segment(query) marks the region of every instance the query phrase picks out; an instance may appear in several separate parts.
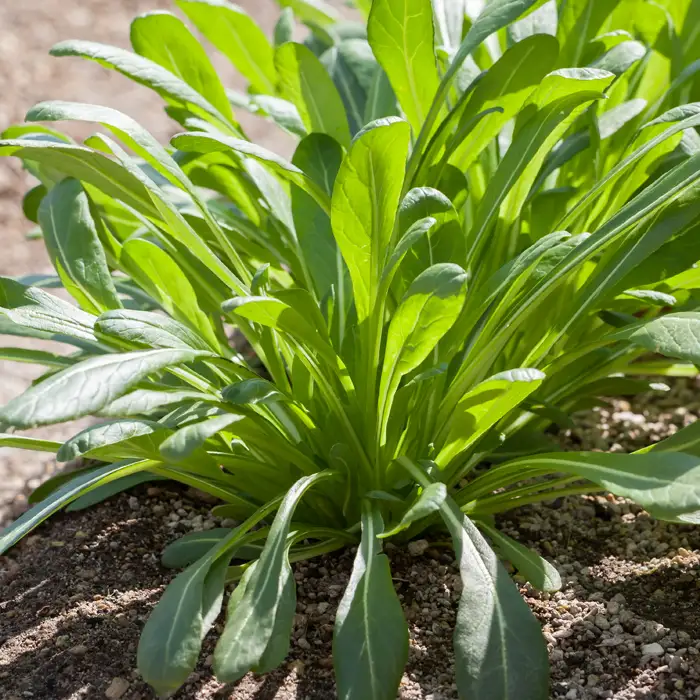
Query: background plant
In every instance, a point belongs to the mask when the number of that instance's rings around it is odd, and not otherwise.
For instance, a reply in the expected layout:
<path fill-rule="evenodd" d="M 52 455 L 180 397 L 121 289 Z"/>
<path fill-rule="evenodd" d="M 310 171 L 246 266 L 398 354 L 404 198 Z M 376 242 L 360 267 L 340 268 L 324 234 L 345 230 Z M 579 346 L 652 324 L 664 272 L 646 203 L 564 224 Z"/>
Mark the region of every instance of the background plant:
<path fill-rule="evenodd" d="M 220 497 L 216 513 L 239 520 L 239 527 L 187 535 L 164 552 L 165 565 L 186 568 L 167 589 L 144 629 L 137 660 L 144 678 L 163 694 L 180 686 L 196 664 L 202 640 L 221 610 L 225 582 L 238 580 L 213 662 L 218 678 L 229 681 L 277 667 L 287 655 L 296 593 L 290 562 L 358 544 L 355 566 L 337 615 L 334 643 L 340 697 L 393 699 L 406 661 L 409 636 L 381 543 L 389 536 L 404 541 L 428 530 L 449 530 L 464 586 L 454 635 L 458 691 L 465 698 L 547 698 L 547 652 L 538 625 L 498 559 L 508 559 L 534 587 L 554 591 L 561 583 L 552 565 L 499 531 L 493 515 L 527 503 L 604 489 L 635 500 L 657 518 L 694 523 L 700 508 L 700 431 L 692 426 L 637 455 L 560 452 L 544 431 L 602 396 L 649 389 L 648 375 L 693 375 L 700 351 L 697 305 L 698 145 L 698 2 L 492 0 L 476 17 L 457 1 L 379 0 L 358 7 L 368 22 L 346 21 L 319 0 L 287 2 L 271 42 L 242 10 L 219 0 L 181 0 L 176 4 L 195 28 L 250 82 L 246 94 L 226 90 L 189 26 L 172 13 L 156 12 L 135 18 L 131 28 L 133 52 L 83 41 L 59 43 L 52 54 L 89 58 L 157 91 L 184 130 L 165 148 L 132 119 L 110 108 L 63 102 L 40 103 L 2 137 L 0 153 L 20 157 L 39 183 L 24 199 L 25 212 L 38 226 L 58 274 L 29 280 L 0 279 L 0 332 L 64 342 L 69 354 L 2 348 L 0 358 L 44 364 L 48 371 L 32 388 L 0 410 L 1 444 L 56 452 L 60 461 L 89 456 L 104 464 L 52 479 L 34 492 L 34 506 L 0 536 L 2 552 L 60 507 L 83 508 L 142 481 L 168 477 Z M 291 162 L 247 140 L 233 108 L 267 120 L 299 140 Z M 105 418 L 61 445 L 14 432 L 87 415 Z M 93 121 L 105 129 L 79 144 L 45 124 L 65 120 Z M 311 30 L 303 43 L 294 43 L 296 21 Z M 77 307 L 44 290 L 61 286 Z M 233 327 L 247 343 L 231 343 Z"/>

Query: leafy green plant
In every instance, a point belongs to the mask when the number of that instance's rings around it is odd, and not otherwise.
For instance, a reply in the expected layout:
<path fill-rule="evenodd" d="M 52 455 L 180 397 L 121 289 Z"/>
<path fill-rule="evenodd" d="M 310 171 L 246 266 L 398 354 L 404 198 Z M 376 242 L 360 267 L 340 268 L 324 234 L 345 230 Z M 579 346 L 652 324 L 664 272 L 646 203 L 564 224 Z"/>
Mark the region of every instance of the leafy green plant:
<path fill-rule="evenodd" d="M 700 102 L 696 104 L 699 6 L 696 2 L 491 0 L 475 17 L 457 0 L 363 0 L 357 4 L 367 23 L 345 20 L 319 0 L 287 0 L 271 42 L 245 12 L 223 0 L 177 0 L 178 7 L 201 34 L 227 57 L 250 84 L 245 94 L 225 89 L 201 45 L 181 18 L 161 11 L 142 15 L 131 24 L 133 52 L 83 41 L 61 42 L 51 53 L 92 59 L 156 91 L 185 130 L 164 147 L 132 119 L 114 109 L 64 102 L 40 103 L 0 141 L 0 154 L 19 157 L 39 182 L 25 197 L 24 211 L 38 225 L 57 275 L 0 281 L 0 333 L 58 341 L 74 348 L 70 354 L 2 348 L 0 358 L 45 365 L 43 377 L 0 411 L 0 445 L 56 452 L 60 462 L 86 456 L 102 464 L 54 478 L 33 493 L 33 507 L 0 535 L 2 552 L 57 510 L 83 508 L 143 481 L 167 477 L 220 497 L 215 513 L 238 520 L 238 527 L 187 535 L 164 551 L 164 564 L 185 569 L 170 585 L 144 628 L 137 659 L 143 677 L 161 694 L 179 688 L 196 664 L 203 638 L 220 612 L 226 581 L 236 581 L 213 669 L 226 682 L 277 667 L 286 657 L 296 603 L 292 562 L 357 544 L 354 570 L 337 612 L 334 642 L 338 695 L 347 700 L 394 699 L 408 653 L 408 633 L 382 546 L 387 537 L 403 542 L 428 531 L 449 531 L 464 585 L 454 635 L 458 689 L 463 698 L 547 698 L 547 655 L 540 629 L 499 559 L 507 559 L 536 589 L 557 590 L 561 580 L 551 564 L 499 531 L 494 515 L 521 505 L 605 489 L 635 500 L 657 518 L 694 523 L 700 510 L 700 429 L 692 426 L 636 455 L 560 452 L 545 431 L 603 396 L 647 390 L 650 375 L 693 375 L 700 355 L 698 204 Z M 233 109 L 264 119 L 298 139 L 291 162 L 247 139 Z M 14 432 L 88 415 L 104 418 L 61 445 Z M 42 122 L 91 121 L 106 128 L 79 144 Z M 296 20 L 311 30 L 304 43 L 292 42 Z M 69 291 L 77 307 L 44 290 L 55 286 Z"/>

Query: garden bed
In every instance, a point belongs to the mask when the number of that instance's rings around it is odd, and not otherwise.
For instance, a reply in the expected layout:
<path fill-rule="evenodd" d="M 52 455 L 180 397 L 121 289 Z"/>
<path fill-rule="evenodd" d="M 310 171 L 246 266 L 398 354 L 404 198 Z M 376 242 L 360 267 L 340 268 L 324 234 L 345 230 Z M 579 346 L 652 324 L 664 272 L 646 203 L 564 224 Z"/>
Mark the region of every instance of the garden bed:
<path fill-rule="evenodd" d="M 521 508 L 503 521 L 503 527 L 558 565 L 566 584 L 561 593 L 539 595 L 524 585 L 522 592 L 543 625 L 552 663 L 552 698 L 674 699 L 699 697 L 700 690 L 700 623 L 695 613 L 700 605 L 700 529 L 656 522 L 636 506 L 609 496 L 570 498 L 541 506 Z M 4 700 L 119 697 L 129 700 L 156 697 L 134 670 L 139 631 L 173 572 L 163 568 L 154 554 L 184 532 L 221 524 L 209 516 L 209 505 L 182 488 L 141 487 L 88 511 L 57 516 L 2 560 L 0 616 L 0 686 Z M 233 687 L 215 681 L 209 666 L 215 634 L 209 636 L 198 668 L 175 698 L 296 699 L 322 700 L 334 697 L 331 648 L 334 613 L 353 564 L 350 551 L 295 565 L 299 602 L 291 654 L 282 668 L 262 679 L 249 675 Z M 394 581 L 409 622 L 412 648 L 401 691 L 401 698 L 454 698 L 451 635 L 458 598 L 459 579 L 450 550 L 415 542 L 409 551 L 389 547 Z M 670 394 L 645 395 L 632 402 L 616 400 L 611 407 L 576 417 L 577 428 L 560 437 L 575 449 L 633 450 L 667 435 L 698 417 L 697 384 L 678 379 Z"/>

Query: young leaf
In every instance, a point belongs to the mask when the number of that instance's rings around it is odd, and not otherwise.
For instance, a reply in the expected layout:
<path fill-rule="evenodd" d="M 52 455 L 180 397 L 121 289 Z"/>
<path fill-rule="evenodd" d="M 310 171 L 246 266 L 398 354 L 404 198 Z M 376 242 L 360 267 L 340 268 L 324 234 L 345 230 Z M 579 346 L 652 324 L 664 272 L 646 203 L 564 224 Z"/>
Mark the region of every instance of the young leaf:
<path fill-rule="evenodd" d="M 112 354 L 91 358 L 51 376 L 42 382 L 32 387 L 0 409 L 0 422 L 20 428 L 27 428 L 70 420 L 94 413 L 126 393 L 149 375 L 169 367 L 191 361 L 208 354 L 201 351 L 185 350 L 158 349 L 120 354 Z"/>
<path fill-rule="evenodd" d="M 399 305 L 390 323 L 387 335 L 384 365 L 382 370 L 379 396 L 380 406 L 380 418 L 388 416 L 393 398 L 402 377 L 417 368 L 435 348 L 439 341 L 455 322 L 461 311 L 466 294 L 467 275 L 460 266 L 449 263 L 442 263 L 430 267 L 415 279 Z"/>
<path fill-rule="evenodd" d="M 58 43 L 51 50 L 51 55 L 59 57 L 76 56 L 96 61 L 102 65 L 118 71 L 137 83 L 147 86 L 162 96 L 206 118 L 214 118 L 221 126 L 230 124 L 228 118 L 198 92 L 191 87 L 183 80 L 153 61 L 120 48 L 87 41 L 73 40 Z"/>
<path fill-rule="evenodd" d="M 195 291 L 188 278 L 173 258 L 156 244 L 142 238 L 132 238 L 125 243 L 122 249 L 123 264 L 145 289 L 171 314 L 194 329 L 208 342 L 210 347 L 218 348 L 219 344 L 210 320 L 202 310 Z"/>
<path fill-rule="evenodd" d="M 181 20 L 173 14 L 163 11 L 155 11 L 142 14 L 131 22 L 130 37 L 131 43 L 136 53 L 158 64 L 180 78 L 201 95 L 230 121 L 234 121 L 230 103 L 219 78 L 204 49 Z"/>
<path fill-rule="evenodd" d="M 326 297 L 334 286 L 339 302 L 339 312 L 343 313 L 346 309 L 347 304 L 346 300 L 350 293 L 346 267 L 334 239 L 328 214 L 301 188 L 295 187 L 292 191 L 292 212 L 299 245 L 319 299 Z M 291 161 L 319 186 L 330 198 L 343 155 L 342 148 L 335 140 L 324 134 L 312 134 L 301 140 Z"/>
<path fill-rule="evenodd" d="M 273 50 L 263 31 L 256 23 L 242 8 L 224 0 L 176 0 L 177 4 L 204 36 L 223 53 L 246 79 L 255 92 L 275 94 L 277 77 L 273 61 Z"/>
<path fill-rule="evenodd" d="M 360 323 L 367 317 L 372 306 L 391 237 L 402 184 L 409 139 L 409 129 L 407 123 L 397 119 L 386 119 L 374 122 L 357 135 L 339 171 L 333 192 L 331 218 L 334 236 L 350 273 L 358 319 Z"/>
<path fill-rule="evenodd" d="M 537 369 L 522 368 L 501 373 L 486 380 L 464 395 L 457 405 L 448 424 L 443 430 L 447 431 L 445 442 L 436 459 L 438 466 L 443 469 L 447 467 L 452 459 L 474 444 L 492 427 L 539 387 L 545 375 Z"/>
<path fill-rule="evenodd" d="M 375 502 L 364 500 L 362 515 L 362 540 L 358 549 L 349 583 L 337 610 L 333 644 L 333 653 L 339 699 L 344 700 L 391 700 L 395 698 L 408 656 L 408 631 L 404 615 L 393 585 L 388 557 L 381 551 L 379 536 L 384 527 L 379 509 Z"/>
<path fill-rule="evenodd" d="M 43 200 L 38 211 L 38 217 L 44 236 L 44 240 L 53 263 L 66 289 L 86 311 L 97 314 L 110 309 L 121 308 L 121 304 L 112 279 L 87 195 L 78 181 L 68 178 L 56 185 Z"/>
<path fill-rule="evenodd" d="M 348 146 L 350 142 L 350 133 L 342 101 L 330 76 L 322 64 L 307 47 L 297 43 L 289 42 L 277 48 L 275 52 L 275 64 L 279 74 L 282 95 L 296 106 L 309 133 L 326 133 L 344 146 Z"/>
<path fill-rule="evenodd" d="M 386 73 L 415 134 L 419 133 L 437 91 L 439 82 L 434 46 L 433 14 L 430 0 L 374 0 L 368 22 L 368 39 L 374 53 Z"/>

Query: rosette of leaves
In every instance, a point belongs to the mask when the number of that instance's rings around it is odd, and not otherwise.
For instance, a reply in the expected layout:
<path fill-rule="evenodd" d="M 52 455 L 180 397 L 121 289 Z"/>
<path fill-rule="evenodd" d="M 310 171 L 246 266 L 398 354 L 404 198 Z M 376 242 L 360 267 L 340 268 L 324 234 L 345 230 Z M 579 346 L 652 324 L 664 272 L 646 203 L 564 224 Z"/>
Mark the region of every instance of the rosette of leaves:
<path fill-rule="evenodd" d="M 457 685 L 462 698 L 544 699 L 548 693 L 547 655 L 540 629 L 501 562 L 504 558 L 536 589 L 555 591 L 561 583 L 553 565 L 500 531 L 494 515 L 521 505 L 605 489 L 638 502 L 656 518 L 693 523 L 700 508 L 700 431 L 692 426 L 639 454 L 560 452 L 544 431 L 605 396 L 649 390 L 651 375 L 693 375 L 700 355 L 698 185 L 697 2 L 490 0 L 476 16 L 459 0 L 377 0 L 359 3 L 360 21 L 349 21 L 319 0 L 287 0 L 271 41 L 243 10 L 222 0 L 178 0 L 185 20 L 164 11 L 141 15 L 131 24 L 132 51 L 81 41 L 61 42 L 51 53 L 94 60 L 157 92 L 184 131 L 163 146 L 131 118 L 111 108 L 55 101 L 38 105 L 0 140 L 0 154 L 20 158 L 39 183 L 25 196 L 24 211 L 37 224 L 56 271 L 55 276 L 0 280 L 0 333 L 61 342 L 67 353 L 2 347 L 0 358 L 44 365 L 47 373 L 0 411 L 0 445 L 55 452 L 60 462 L 85 457 L 95 466 L 53 478 L 32 494 L 33 507 L 0 535 L 2 552 L 56 511 L 86 507 L 145 480 L 173 479 L 222 499 L 215 512 L 240 524 L 185 536 L 164 551 L 164 564 L 185 569 L 169 586 L 144 629 L 138 653 L 139 670 L 160 694 L 179 688 L 196 664 L 202 639 L 220 613 L 226 582 L 236 582 L 214 658 L 216 676 L 227 682 L 277 667 L 287 655 L 295 607 L 294 562 L 355 544 L 355 566 L 336 615 L 334 646 L 338 695 L 347 700 L 393 700 L 408 656 L 408 632 L 382 543 L 448 531 L 464 585 L 454 633 Z M 297 143 L 290 161 L 248 139 L 236 113 L 283 130 Z M 250 85 L 245 94 L 226 89 L 188 23 L 229 59 Z M 63 444 L 22 435 L 22 430 L 91 415 L 101 419 Z M 47 124 L 64 120 L 92 121 L 104 128 L 79 144 Z M 51 292 L 59 286 L 72 296 L 73 305 Z"/>

